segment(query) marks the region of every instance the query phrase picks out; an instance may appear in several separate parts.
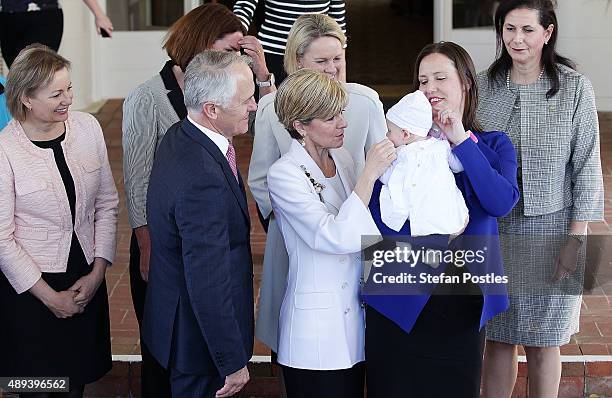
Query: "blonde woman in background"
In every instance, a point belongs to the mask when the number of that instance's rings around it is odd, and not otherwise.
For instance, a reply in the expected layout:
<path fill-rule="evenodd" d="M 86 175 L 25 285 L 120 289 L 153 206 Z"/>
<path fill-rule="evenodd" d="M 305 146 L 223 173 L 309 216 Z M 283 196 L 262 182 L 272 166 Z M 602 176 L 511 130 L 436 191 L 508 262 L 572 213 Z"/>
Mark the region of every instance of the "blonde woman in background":
<path fill-rule="evenodd" d="M 290 31 L 284 58 L 285 69 L 290 74 L 302 69 L 313 69 L 325 74 L 342 85 L 346 91 L 347 101 L 343 116 L 347 123 L 343 146 L 350 155 L 355 165 L 355 173 L 359 174 L 365 165 L 365 153 L 376 143 L 386 138 L 386 123 L 383 108 L 377 93 L 373 90 L 360 84 L 343 82 L 341 77 L 345 75 L 344 49 L 346 42 L 346 37 L 337 22 L 329 16 L 320 14 L 310 14 L 299 17 Z M 256 327 L 256 337 L 270 348 L 273 352 L 277 352 L 277 336 L 279 312 L 287 281 L 288 259 L 286 250 L 272 210 L 266 179 L 270 166 L 291 148 L 292 141 L 285 126 L 279 122 L 274 103 L 277 94 L 273 93 L 260 98 L 255 124 L 255 135 L 248 179 L 250 189 L 264 218 L 270 219 L 265 251 L 263 276 L 259 299 Z"/>
<path fill-rule="evenodd" d="M 142 323 L 149 268 L 151 245 L 146 209 L 149 181 L 155 155 L 163 138 L 170 127 L 187 116 L 187 109 L 184 103 L 184 73 L 189 63 L 197 54 L 209 49 L 231 52 L 243 50 L 253 59 L 252 69 L 256 79 L 267 79 L 268 74 L 261 46 L 254 36 L 245 36 L 246 32 L 237 16 L 222 4 L 204 4 L 192 10 L 179 19 L 170 27 L 163 46 L 170 58 L 159 72 L 132 90 L 124 101 L 122 129 L 123 163 L 128 220 L 133 229 L 130 245 L 130 285 L 133 304 L 138 322 Z M 143 397 L 167 397 L 170 393 L 169 375 L 153 357 L 146 346 L 141 344 L 142 358 L 141 385 Z M 275 85 L 260 88 L 260 94 L 266 94 L 275 90 Z"/>
<path fill-rule="evenodd" d="M 363 397 L 365 368 L 364 359 L 365 314 L 359 300 L 360 279 L 362 270 L 359 254 L 363 236 L 379 234 L 368 207 L 374 183 L 396 157 L 394 145 L 387 138 L 370 149 L 362 171 L 358 177 L 352 157 L 343 146 L 347 124 L 343 112 L 348 100 L 348 94 L 343 84 L 327 75 L 316 71 L 305 69 L 291 74 L 280 87 L 275 100 L 276 112 L 290 139 L 290 148 L 270 169 L 267 178 L 273 210 L 289 254 L 289 270 L 279 318 L 278 362 L 282 367 L 288 397 L 351 398 Z"/>

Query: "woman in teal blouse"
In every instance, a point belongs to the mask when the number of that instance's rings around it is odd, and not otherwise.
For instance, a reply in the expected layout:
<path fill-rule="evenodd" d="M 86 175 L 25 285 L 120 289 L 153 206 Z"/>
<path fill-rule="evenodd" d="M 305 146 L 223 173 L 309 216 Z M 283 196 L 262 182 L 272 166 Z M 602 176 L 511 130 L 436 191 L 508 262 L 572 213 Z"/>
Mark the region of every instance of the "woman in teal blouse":
<path fill-rule="evenodd" d="M 4 77 L 0 76 L 0 131 L 7 125 L 11 118 L 10 114 L 6 105 L 6 98 L 4 93 L 5 89 L 4 87 L 6 80 Z"/>

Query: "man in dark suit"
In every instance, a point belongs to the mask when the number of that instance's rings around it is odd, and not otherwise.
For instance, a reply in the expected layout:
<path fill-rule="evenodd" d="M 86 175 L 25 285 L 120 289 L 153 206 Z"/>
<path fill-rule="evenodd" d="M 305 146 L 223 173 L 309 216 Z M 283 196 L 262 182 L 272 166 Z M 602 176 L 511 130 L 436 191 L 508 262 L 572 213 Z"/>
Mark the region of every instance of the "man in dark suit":
<path fill-rule="evenodd" d="M 193 58 L 186 71 L 184 94 L 188 118 L 170 127 L 157 151 L 148 188 L 147 212 L 152 246 L 148 289 L 145 304 L 143 339 L 156 359 L 170 371 L 173 397 L 228 397 L 240 391 L 249 379 L 247 364 L 252 354 L 253 340 L 253 306 L 252 263 L 250 245 L 250 224 L 244 185 L 236 166 L 232 137 L 247 132 L 249 112 L 256 110 L 252 73 L 245 58 L 236 53 L 206 51 Z"/>

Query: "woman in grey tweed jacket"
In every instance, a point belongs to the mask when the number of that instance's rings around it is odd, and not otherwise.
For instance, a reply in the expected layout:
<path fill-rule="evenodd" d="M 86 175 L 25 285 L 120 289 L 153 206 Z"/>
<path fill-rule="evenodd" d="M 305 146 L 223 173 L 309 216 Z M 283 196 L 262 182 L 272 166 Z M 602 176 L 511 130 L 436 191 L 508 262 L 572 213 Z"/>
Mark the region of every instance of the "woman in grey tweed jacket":
<path fill-rule="evenodd" d="M 587 223 L 603 219 L 603 186 L 599 147 L 599 129 L 593 89 L 588 79 L 574 70 L 572 62 L 556 53 L 555 48 L 558 29 L 554 6 L 550 0 L 506 0 L 501 3 L 495 15 L 498 50 L 497 60 L 478 79 L 480 94 L 478 117 L 485 130 L 505 130 L 517 149 L 519 183 L 521 199 L 513 211 L 498 222 L 506 272 L 509 277 L 510 309 L 489 322 L 487 329 L 483 391 L 485 397 L 511 397 L 517 373 L 517 345 L 524 345 L 528 363 L 529 396 L 556 398 L 561 374 L 560 346 L 569 342 L 571 335 L 578 331 L 584 263 L 584 245 Z"/>

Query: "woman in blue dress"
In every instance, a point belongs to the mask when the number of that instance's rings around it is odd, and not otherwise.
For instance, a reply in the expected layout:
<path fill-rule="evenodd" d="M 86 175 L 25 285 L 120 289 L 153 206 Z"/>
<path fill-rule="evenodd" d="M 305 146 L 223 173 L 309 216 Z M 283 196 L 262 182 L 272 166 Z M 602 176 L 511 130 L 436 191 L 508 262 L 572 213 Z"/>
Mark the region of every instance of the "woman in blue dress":
<path fill-rule="evenodd" d="M 6 104 L 6 97 L 4 93 L 5 89 L 4 85 L 6 84 L 6 79 L 0 75 L 0 132 L 7 125 L 11 118 L 11 117 Z"/>
<path fill-rule="evenodd" d="M 509 304 L 504 284 L 469 283 L 422 285 L 419 294 L 376 293 L 368 295 L 368 286 L 371 281 L 367 281 L 363 297 L 368 306 L 366 312 L 366 356 L 368 397 L 423 396 L 429 395 L 478 398 L 484 341 L 484 327 L 488 319 L 505 310 Z M 415 68 L 415 87 L 425 93 L 433 108 L 434 130 L 450 142 L 453 152 L 463 165 L 465 171 L 455 174 L 456 183 L 463 194 L 469 211 L 469 223 L 461 236 L 451 243 L 456 248 L 480 248 L 486 251 L 485 263 L 461 267 L 457 262 L 430 268 L 430 274 L 455 276 L 462 280 L 465 273 L 503 276 L 496 218 L 509 213 L 517 202 L 519 195 L 516 177 L 517 166 L 515 150 L 504 132 L 483 132 L 476 118 L 478 96 L 473 62 L 465 50 L 451 41 L 426 45 L 417 58 Z M 381 186 L 379 182 L 375 185 L 370 207 L 373 217 L 383 236 L 410 235 L 409 219 L 398 233 L 381 222 L 379 197 Z"/>

